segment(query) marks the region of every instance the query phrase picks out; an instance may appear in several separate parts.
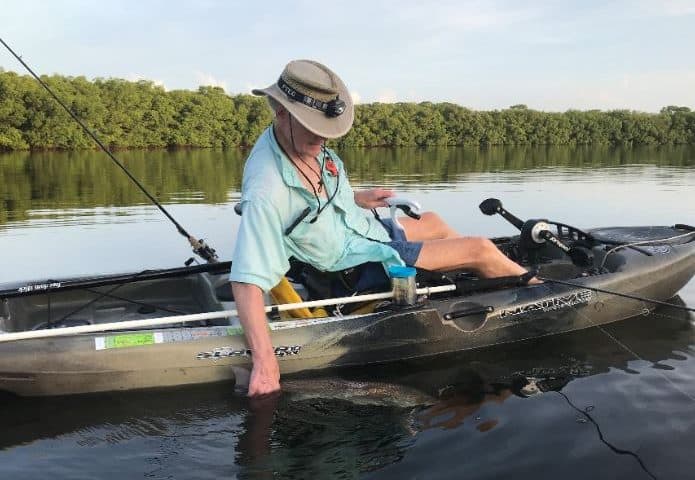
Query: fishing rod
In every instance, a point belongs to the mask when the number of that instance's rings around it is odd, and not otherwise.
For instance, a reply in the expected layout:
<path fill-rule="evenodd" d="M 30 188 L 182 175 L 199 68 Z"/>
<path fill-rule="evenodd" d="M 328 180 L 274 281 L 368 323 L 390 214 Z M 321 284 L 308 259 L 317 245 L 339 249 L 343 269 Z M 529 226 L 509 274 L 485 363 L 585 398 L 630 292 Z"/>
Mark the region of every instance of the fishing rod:
<path fill-rule="evenodd" d="M 209 263 L 213 263 L 218 261 L 218 257 L 214 248 L 207 245 L 203 239 L 197 239 L 188 233 L 160 203 L 146 189 L 112 153 L 101 141 L 92 130 L 87 127 L 77 116 L 52 90 L 9 45 L 0 37 L 0 42 L 24 67 L 31 75 L 58 103 L 80 126 L 97 144 L 107 155 L 135 184 L 147 197 L 174 225 L 179 233 L 188 240 L 194 252 Z"/>

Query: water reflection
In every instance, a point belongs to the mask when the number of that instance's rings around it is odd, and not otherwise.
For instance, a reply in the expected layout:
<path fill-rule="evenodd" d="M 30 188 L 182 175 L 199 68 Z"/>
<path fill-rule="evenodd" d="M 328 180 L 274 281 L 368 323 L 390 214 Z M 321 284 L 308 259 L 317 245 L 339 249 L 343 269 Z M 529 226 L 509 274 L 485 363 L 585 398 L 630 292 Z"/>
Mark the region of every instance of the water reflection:
<path fill-rule="evenodd" d="M 52 478 L 198 477 L 353 477 L 360 475 L 478 477 L 554 477 L 594 467 L 597 477 L 643 476 L 631 462 L 619 462 L 554 391 L 576 398 L 582 406 L 597 404 L 612 437 L 625 445 L 644 445 L 663 476 L 682 477 L 689 461 L 695 423 L 692 413 L 695 379 L 693 319 L 686 314 L 662 309 L 651 315 L 604 327 L 640 359 L 597 329 L 428 360 L 333 372 L 340 381 L 393 386 L 383 401 L 335 386 L 312 396 L 287 394 L 268 405 L 252 405 L 226 384 L 169 391 L 98 395 L 76 399 L 0 399 L 0 478 L 36 478 L 50 470 Z M 582 226 L 622 223 L 692 223 L 695 147 L 630 148 L 507 148 L 371 149 L 342 151 L 353 184 L 391 184 L 403 190 L 417 189 L 427 201 L 427 208 L 441 211 L 460 231 L 488 233 L 504 223 L 481 217 L 474 207 L 486 196 L 500 196 L 519 216 L 542 215 Z M 191 253 L 126 177 L 99 152 L 0 154 L 0 243 L 6 252 L 0 282 L 6 280 L 170 266 Z M 151 191 L 165 202 L 192 232 L 204 234 L 225 258 L 229 259 L 236 217 L 229 206 L 239 191 L 244 151 L 120 152 L 119 157 Z M 524 399 L 523 378 L 538 386 L 539 393 Z M 681 291 L 690 306 L 695 299 L 694 282 Z M 35 224 L 50 228 L 26 229 Z"/>
<path fill-rule="evenodd" d="M 457 147 L 378 149 L 354 149 L 341 152 L 349 169 L 350 177 L 365 183 L 378 183 L 393 177 L 404 183 L 449 183 L 458 181 L 464 174 L 503 172 L 514 174 L 530 170 L 565 169 L 588 171 L 595 168 L 621 167 L 631 165 L 656 165 L 662 167 L 691 167 L 695 165 L 695 148 L 688 146 L 680 146 L 664 148 L 633 148 L 589 147 L 585 146 L 569 147 L 548 146 L 542 147 L 512 147 L 467 148 Z"/>
<path fill-rule="evenodd" d="M 628 401 L 645 394 L 647 400 L 669 398 L 669 411 L 689 411 L 693 404 L 673 388 L 673 384 L 694 395 L 685 372 L 692 371 L 695 336 L 690 313 L 662 307 L 653 314 L 603 327 L 628 350 L 597 329 L 437 358 L 338 371 L 298 380 L 329 387 L 306 397 L 288 394 L 252 404 L 226 384 L 171 390 L 45 399 L 3 399 L 0 411 L 0 473 L 6 478 L 32 478 L 51 468 L 55 478 L 72 478 L 76 475 L 122 478 L 144 474 L 155 477 L 209 478 L 233 475 L 242 478 L 353 478 L 360 474 L 405 476 L 434 463 L 436 471 L 492 478 L 490 444 L 493 440 L 500 476 L 512 475 L 521 456 L 528 474 L 540 466 L 552 469 L 575 444 L 589 445 L 577 459 L 597 458 L 597 466 L 614 472 L 614 453 L 599 442 L 593 429 L 582 429 L 576 415 L 555 392 L 563 392 L 583 406 L 596 401 L 596 388 L 587 390 L 581 386 L 593 383 L 610 392 L 607 377 L 628 383 Z M 684 443 L 683 438 L 660 420 L 667 413 L 652 409 L 643 411 L 637 428 L 644 442 L 649 438 L 662 439 L 669 430 L 674 444 Z M 358 390 L 360 385 L 366 388 L 390 386 L 387 394 L 396 397 L 401 388 L 405 398 L 368 397 Z M 680 418 L 685 433 L 695 420 Z M 611 418 L 598 416 L 601 423 L 610 428 Z M 627 410 L 635 407 L 628 402 L 615 406 Z M 528 431 L 536 428 L 544 433 L 539 438 Z M 612 440 L 621 442 L 620 434 L 613 429 Z M 621 459 L 628 471 L 637 467 Z M 344 386 L 357 388 L 351 395 Z"/>
<path fill-rule="evenodd" d="M 340 152 L 344 159 L 352 182 L 356 184 L 414 185 L 435 188 L 450 188 L 451 184 L 464 180 L 467 174 L 505 172 L 523 182 L 520 172 L 541 170 L 560 171 L 569 178 L 574 170 L 580 176 L 598 168 L 653 165 L 665 168 L 659 171 L 667 178 L 672 175 L 678 178 L 678 170 L 669 175 L 667 167 L 692 169 L 695 164 L 695 146 L 621 148 L 597 147 L 548 147 L 453 148 L 350 149 Z M 112 210 L 112 215 L 129 215 L 129 209 L 119 208 L 150 204 L 145 197 L 126 176 L 103 153 L 92 151 L 74 152 L 19 152 L 0 155 L 0 225 L 45 216 L 61 217 L 100 207 Z M 240 190 L 243 162 L 248 151 L 232 150 L 126 151 L 117 153 L 119 158 L 138 180 L 163 204 L 222 204 Z"/>
<path fill-rule="evenodd" d="M 101 152 L 71 152 L 17 153 L 0 155 L 0 184 L 4 187 L 0 197 L 0 224 L 28 219 L 30 215 L 42 215 L 41 210 L 63 212 L 71 215 L 75 209 L 91 209 L 99 207 L 121 207 L 141 205 L 150 205 L 149 201 L 124 173 Z M 230 189 L 238 191 L 241 181 L 244 153 L 240 150 L 218 151 L 206 150 L 184 150 L 175 152 L 161 151 L 127 151 L 118 155 L 127 169 L 142 183 L 153 196 L 163 203 L 206 204 L 226 203 Z M 127 210 L 117 210 L 122 214 L 127 214 Z"/>

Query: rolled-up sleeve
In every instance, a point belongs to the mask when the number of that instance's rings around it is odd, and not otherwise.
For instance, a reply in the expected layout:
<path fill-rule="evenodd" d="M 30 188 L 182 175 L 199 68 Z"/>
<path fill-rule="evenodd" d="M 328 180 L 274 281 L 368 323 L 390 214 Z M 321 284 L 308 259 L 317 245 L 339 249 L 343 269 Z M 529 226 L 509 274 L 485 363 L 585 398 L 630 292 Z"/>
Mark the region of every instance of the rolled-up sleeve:
<path fill-rule="evenodd" d="M 276 209 L 263 198 L 256 197 L 241 202 L 243 213 L 232 258 L 232 265 L 230 275 L 230 281 L 253 284 L 267 292 L 273 288 L 282 278 L 289 268 L 289 263 L 282 230 L 282 222 Z"/>

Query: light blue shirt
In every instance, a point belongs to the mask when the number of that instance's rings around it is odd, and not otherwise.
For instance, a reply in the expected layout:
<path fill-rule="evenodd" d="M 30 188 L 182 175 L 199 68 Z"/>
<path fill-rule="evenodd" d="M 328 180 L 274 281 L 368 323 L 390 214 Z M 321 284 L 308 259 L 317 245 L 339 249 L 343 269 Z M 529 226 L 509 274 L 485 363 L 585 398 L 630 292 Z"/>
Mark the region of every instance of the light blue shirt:
<path fill-rule="evenodd" d="M 355 204 L 353 191 L 350 185 L 342 162 L 332 149 L 328 151 L 339 172 L 335 177 L 325 168 L 323 172 L 324 187 L 329 198 L 336 192 L 334 199 L 318 217 L 314 223 L 309 223 L 315 218 L 318 206 L 315 196 L 304 188 L 296 170 L 279 147 L 271 125 L 259 138 L 246 161 L 242 183 L 241 222 L 232 259 L 230 281 L 254 284 L 266 291 L 272 289 L 282 278 L 289 269 L 289 258 L 293 257 L 322 271 L 338 271 L 367 262 L 380 262 L 386 267 L 404 264 L 395 250 L 382 243 L 391 240 L 383 226 L 369 213 Z M 285 231 L 300 216 L 308 205 L 312 211 L 286 236 Z M 321 208 L 329 199 L 320 196 Z M 323 152 L 317 158 L 323 162 Z"/>

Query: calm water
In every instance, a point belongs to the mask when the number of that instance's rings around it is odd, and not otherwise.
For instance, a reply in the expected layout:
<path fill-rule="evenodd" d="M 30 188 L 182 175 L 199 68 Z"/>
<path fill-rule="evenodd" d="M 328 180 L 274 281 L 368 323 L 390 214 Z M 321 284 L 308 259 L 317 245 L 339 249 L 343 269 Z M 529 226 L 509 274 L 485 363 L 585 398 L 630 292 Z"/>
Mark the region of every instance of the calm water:
<path fill-rule="evenodd" d="M 331 372 L 332 386 L 312 395 L 287 394 L 271 404 L 251 404 L 228 384 L 150 392 L 51 399 L 0 399 L 0 478 L 251 478 L 597 478 L 693 478 L 695 459 L 691 452 L 695 442 L 695 316 L 664 308 L 654 314 L 587 331 L 431 360 Z M 353 186 L 387 185 L 437 211 L 461 232 L 487 235 L 512 234 L 514 229 L 501 219 L 482 216 L 476 207 L 484 198 L 499 197 L 516 216 L 549 218 L 582 227 L 609 225 L 695 223 L 695 151 L 694 147 L 648 149 L 547 148 L 354 150 L 343 152 Z M 181 265 L 190 255 L 186 242 L 101 153 L 0 154 L 0 250 L 3 254 L 0 282 Z M 191 233 L 205 238 L 226 260 L 230 257 L 239 220 L 231 209 L 238 198 L 244 152 L 186 151 L 182 152 L 124 152 L 118 155 Z M 695 306 L 695 281 L 682 290 L 679 301 Z M 357 387 L 366 381 L 374 394 L 368 397 Z M 525 379 L 537 387 L 519 390 Z"/>

